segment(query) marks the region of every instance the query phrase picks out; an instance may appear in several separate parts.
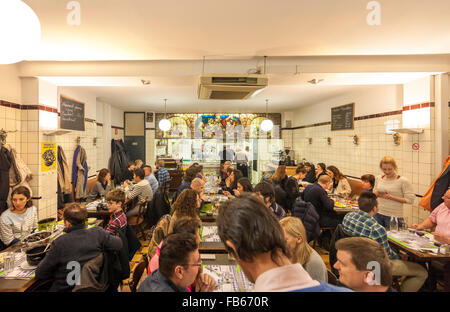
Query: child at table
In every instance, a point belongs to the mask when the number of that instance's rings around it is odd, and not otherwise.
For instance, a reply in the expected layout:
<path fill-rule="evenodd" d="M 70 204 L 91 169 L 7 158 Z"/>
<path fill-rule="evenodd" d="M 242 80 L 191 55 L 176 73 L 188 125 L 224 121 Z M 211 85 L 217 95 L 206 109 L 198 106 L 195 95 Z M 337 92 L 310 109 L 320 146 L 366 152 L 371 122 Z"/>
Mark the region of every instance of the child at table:
<path fill-rule="evenodd" d="M 373 192 L 373 190 L 375 183 L 375 176 L 371 174 L 366 174 L 362 176 L 361 175 L 362 185 L 362 186 L 365 192 Z"/>
<path fill-rule="evenodd" d="M 108 192 L 106 196 L 107 206 L 108 211 L 111 213 L 110 219 L 105 229 L 114 235 L 118 233 L 119 230 L 126 227 L 127 223 L 127 218 L 125 214 L 122 209 L 122 207 L 125 201 L 125 192 L 119 189 L 115 189 L 109 192 Z"/>

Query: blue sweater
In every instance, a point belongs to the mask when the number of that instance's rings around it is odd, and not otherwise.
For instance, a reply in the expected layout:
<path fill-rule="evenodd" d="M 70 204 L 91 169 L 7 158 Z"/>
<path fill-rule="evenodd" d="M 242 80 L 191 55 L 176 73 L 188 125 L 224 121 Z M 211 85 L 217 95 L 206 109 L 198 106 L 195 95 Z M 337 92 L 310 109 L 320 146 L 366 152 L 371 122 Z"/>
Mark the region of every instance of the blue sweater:
<path fill-rule="evenodd" d="M 306 288 L 301 289 L 292 291 L 293 292 L 353 292 L 353 291 L 347 288 L 334 286 L 320 281 L 320 285 L 312 287 Z"/>

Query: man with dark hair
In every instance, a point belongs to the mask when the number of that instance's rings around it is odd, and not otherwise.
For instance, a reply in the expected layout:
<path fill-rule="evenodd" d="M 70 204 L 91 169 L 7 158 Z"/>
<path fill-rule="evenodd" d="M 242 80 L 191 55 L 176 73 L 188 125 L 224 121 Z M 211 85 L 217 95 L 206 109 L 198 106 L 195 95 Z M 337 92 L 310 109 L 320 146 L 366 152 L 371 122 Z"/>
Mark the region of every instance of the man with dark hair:
<path fill-rule="evenodd" d="M 125 194 L 126 194 L 127 202 L 137 197 L 137 201 L 132 209 L 128 210 L 126 214 L 127 218 L 129 218 L 133 216 L 137 216 L 139 212 L 139 203 L 146 201 L 148 202 L 152 200 L 153 196 L 153 193 L 149 183 L 145 178 L 145 173 L 143 169 L 139 168 L 134 171 L 134 179 L 137 183 L 133 185 L 124 182 Z"/>
<path fill-rule="evenodd" d="M 319 281 L 313 280 L 299 263 L 293 264 L 289 261 L 286 244 L 283 231 L 277 219 L 257 197 L 251 194 L 243 194 L 239 197 L 226 201 L 221 207 L 217 221 L 219 235 L 226 248 L 235 258 L 249 281 L 255 284 L 254 292 L 276 291 L 323 292 L 348 291 L 348 289 L 336 287 Z"/>
<path fill-rule="evenodd" d="M 347 213 L 344 218 L 342 224 L 344 231 L 353 236 L 366 237 L 376 241 L 384 247 L 391 261 L 393 274 L 395 276 L 407 276 L 400 288 L 401 291 L 412 292 L 418 291 L 424 283 L 428 275 L 426 270 L 420 264 L 402 260 L 401 261 L 399 255 L 392 250 L 388 242 L 387 233 L 384 227 L 379 224 L 373 216 L 378 212 L 378 207 L 377 198 L 375 194 L 368 192 L 363 192 L 358 199 L 359 211 Z"/>
<path fill-rule="evenodd" d="M 169 173 L 166 168 L 164 168 L 165 163 L 163 159 L 158 159 L 155 163 L 156 170 L 155 172 L 155 176 L 157 179 L 159 183 L 159 187 L 164 190 L 165 189 L 169 187 L 169 185 L 171 178 Z"/>
<path fill-rule="evenodd" d="M 333 267 L 339 271 L 339 281 L 344 285 L 358 292 L 395 292 L 391 285 L 392 283 L 392 273 L 390 260 L 384 248 L 378 243 L 368 238 L 358 237 L 342 238 L 336 242 L 337 256 L 337 261 Z"/>
<path fill-rule="evenodd" d="M 174 198 L 173 201 L 174 202 L 184 189 L 191 189 L 191 182 L 196 178 L 197 172 L 196 166 L 193 165 L 189 167 L 185 172 L 182 183 L 180 185 Z"/>
<path fill-rule="evenodd" d="M 152 169 L 150 165 L 144 165 L 143 168 L 145 172 L 145 178 L 149 183 L 152 189 L 153 194 L 155 194 L 156 193 L 159 186 L 159 182 L 158 181 L 152 172 Z"/>
<path fill-rule="evenodd" d="M 335 227 L 342 222 L 342 218 L 338 216 L 334 209 L 334 201 L 328 197 L 326 190 L 328 190 L 333 180 L 327 175 L 323 175 L 318 178 L 317 183 L 315 183 L 307 186 L 301 195 L 304 201 L 312 203 L 320 217 L 319 223 L 321 227 Z"/>
<path fill-rule="evenodd" d="M 272 184 L 267 182 L 259 182 L 255 187 L 254 191 L 263 202 L 267 208 L 269 208 L 275 215 L 278 219 L 282 219 L 282 218 L 286 217 L 286 213 L 282 206 L 279 205 L 275 200 L 275 192 L 274 188 Z"/>
<path fill-rule="evenodd" d="M 142 283 L 137 292 L 186 292 L 188 286 L 197 280 L 196 290 L 203 292 L 210 292 L 214 290 L 215 282 L 209 275 L 200 274 L 200 269 L 202 264 L 195 235 L 188 233 L 179 233 L 170 235 L 165 239 L 161 249 L 159 259 L 159 268 L 152 272 Z"/>
<path fill-rule="evenodd" d="M 69 263 L 78 264 L 82 268 L 85 263 L 96 257 L 103 251 L 119 251 L 122 247 L 122 240 L 106 231 L 100 227 L 95 227 L 87 229 L 85 225 L 87 214 L 86 208 L 77 203 L 72 203 L 65 208 L 63 214 L 66 234 L 59 237 L 53 241 L 44 258 L 39 264 L 35 274 L 37 279 L 55 279 L 49 291 L 71 291 L 75 285 L 68 285 L 69 275 L 74 266 Z"/>

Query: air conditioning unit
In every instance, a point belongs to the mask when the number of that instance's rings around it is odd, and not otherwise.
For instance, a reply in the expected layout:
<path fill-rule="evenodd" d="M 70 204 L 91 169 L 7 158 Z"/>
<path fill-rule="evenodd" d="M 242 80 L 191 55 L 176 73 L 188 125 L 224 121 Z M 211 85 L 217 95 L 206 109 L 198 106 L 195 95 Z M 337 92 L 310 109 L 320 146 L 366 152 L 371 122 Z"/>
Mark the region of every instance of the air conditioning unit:
<path fill-rule="evenodd" d="M 254 74 L 209 74 L 200 76 L 199 80 L 198 95 L 199 99 L 237 100 L 247 99 L 258 91 L 264 89 L 268 84 L 268 78 L 266 75 Z"/>

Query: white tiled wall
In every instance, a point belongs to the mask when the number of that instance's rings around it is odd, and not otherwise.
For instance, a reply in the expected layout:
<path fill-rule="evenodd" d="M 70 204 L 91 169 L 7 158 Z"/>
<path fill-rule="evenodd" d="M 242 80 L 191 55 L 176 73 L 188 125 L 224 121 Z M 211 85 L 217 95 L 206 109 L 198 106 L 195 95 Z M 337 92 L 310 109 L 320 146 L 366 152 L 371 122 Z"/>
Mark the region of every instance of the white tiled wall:
<path fill-rule="evenodd" d="M 422 195 L 426 192 L 438 173 L 434 172 L 433 164 L 434 158 L 434 108 L 431 108 L 431 124 L 426 126 L 423 134 L 401 134 L 401 144 L 395 146 L 392 135 L 385 133 L 385 122 L 389 120 L 399 120 L 401 125 L 402 114 L 356 121 L 354 130 L 332 131 L 328 125 L 292 130 L 283 130 L 282 136 L 285 146 L 292 146 L 295 151 L 297 160 L 305 159 L 316 164 L 321 161 L 327 165 L 334 165 L 347 175 L 357 177 L 367 173 L 375 175 L 380 175 L 379 162 L 383 156 L 390 155 L 396 160 L 399 174 L 406 177 L 412 184 L 416 194 Z M 413 205 L 404 205 L 404 214 L 410 224 L 424 219 L 430 214 L 418 206 L 419 197 Z M 355 145 L 352 138 L 355 134 L 359 136 L 359 145 Z M 420 149 L 416 152 L 412 148 L 412 143 L 419 143 Z M 331 137 L 331 146 L 327 142 L 327 137 Z M 308 138 L 312 138 L 312 145 L 308 143 Z M 293 138 L 293 147 L 290 142 Z"/>

